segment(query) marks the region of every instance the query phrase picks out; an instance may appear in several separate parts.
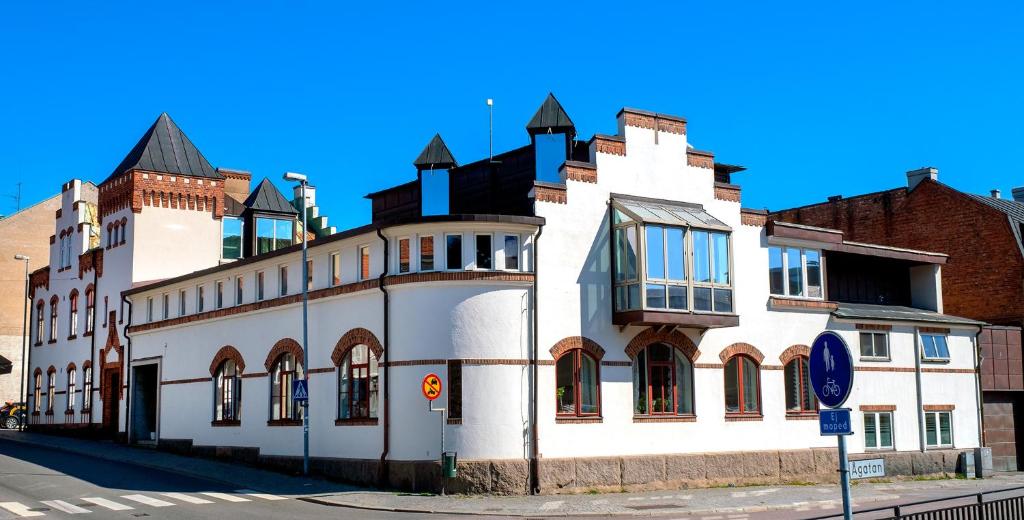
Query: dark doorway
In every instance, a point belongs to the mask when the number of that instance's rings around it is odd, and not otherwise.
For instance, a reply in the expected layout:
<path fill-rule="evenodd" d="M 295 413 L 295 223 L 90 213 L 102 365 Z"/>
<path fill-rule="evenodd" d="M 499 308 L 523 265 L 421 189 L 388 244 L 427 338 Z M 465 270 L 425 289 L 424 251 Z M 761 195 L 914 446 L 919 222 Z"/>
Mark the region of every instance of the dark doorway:
<path fill-rule="evenodd" d="M 132 367 L 131 424 L 131 435 L 130 442 L 138 444 L 146 444 L 155 443 L 157 435 L 158 364 L 148 364 Z"/>
<path fill-rule="evenodd" d="M 105 369 L 103 375 L 102 387 L 103 415 L 103 420 L 102 424 L 103 430 L 109 437 L 116 438 L 119 428 L 119 419 L 121 376 L 120 369 Z"/>

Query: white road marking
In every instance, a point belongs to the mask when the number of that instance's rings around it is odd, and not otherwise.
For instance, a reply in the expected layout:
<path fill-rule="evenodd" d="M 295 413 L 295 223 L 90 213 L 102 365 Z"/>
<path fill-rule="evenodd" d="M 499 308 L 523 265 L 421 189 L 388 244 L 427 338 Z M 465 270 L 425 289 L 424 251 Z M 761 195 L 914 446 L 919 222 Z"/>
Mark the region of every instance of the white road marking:
<path fill-rule="evenodd" d="M 250 501 L 249 499 L 225 493 L 213 492 L 202 492 L 201 494 L 214 498 L 230 502 L 246 502 Z"/>
<path fill-rule="evenodd" d="M 44 513 L 36 511 L 31 511 L 29 507 L 17 502 L 2 502 L 0 506 L 1 507 L 20 517 L 33 517 L 44 516 Z"/>
<path fill-rule="evenodd" d="M 154 507 L 166 507 L 175 505 L 176 504 L 155 498 L 140 494 L 134 494 L 132 495 L 125 495 L 120 498 L 122 498 Z"/>
<path fill-rule="evenodd" d="M 171 499 L 192 504 L 209 504 L 213 503 L 212 501 L 197 497 L 195 497 L 181 493 L 172 492 L 170 493 L 162 493 L 162 495 Z"/>
<path fill-rule="evenodd" d="M 563 501 L 549 501 L 542 504 L 539 509 L 548 511 L 552 510 L 557 509 L 565 502 Z"/>
<path fill-rule="evenodd" d="M 91 513 L 91 511 L 65 501 L 59 500 L 55 500 L 51 501 L 42 501 L 41 503 L 59 511 L 70 514 L 74 514 Z"/>
<path fill-rule="evenodd" d="M 266 500 L 274 501 L 281 500 L 287 500 L 287 498 L 280 496 L 271 494 L 256 492 L 255 490 L 247 489 L 241 489 L 234 492 L 242 494 L 249 496 Z"/>
<path fill-rule="evenodd" d="M 84 497 L 83 500 L 108 509 L 116 511 L 129 510 L 134 509 L 133 507 L 102 498 L 96 497 Z"/>

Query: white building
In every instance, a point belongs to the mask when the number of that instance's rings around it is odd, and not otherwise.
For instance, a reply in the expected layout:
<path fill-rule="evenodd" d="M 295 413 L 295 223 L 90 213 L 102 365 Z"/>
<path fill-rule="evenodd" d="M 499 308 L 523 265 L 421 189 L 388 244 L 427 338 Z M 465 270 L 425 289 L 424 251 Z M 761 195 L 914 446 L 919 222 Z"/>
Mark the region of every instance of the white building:
<path fill-rule="evenodd" d="M 247 197 L 225 195 L 224 183 L 238 173 L 212 169 L 169 119 L 160 118 L 171 141 L 149 150 L 175 150 L 176 163 L 127 159 L 100 188 L 101 251 L 72 238 L 70 269 L 55 248 L 50 271 L 35 274 L 32 365 L 36 427 L 103 426 L 132 442 L 295 469 L 302 459 L 301 409 L 291 401 L 291 381 L 309 374 L 310 453 L 314 471 L 349 480 L 415 489 L 437 489 L 442 426 L 446 451 L 457 451 L 459 473 L 448 488 L 471 492 L 517 493 L 833 479 L 836 466 L 835 439 L 818 435 L 816 402 L 805 381 L 808 346 L 822 330 L 837 331 L 854 350 L 858 374 L 848 406 L 854 410 L 854 434 L 848 441 L 855 456 L 886 457 L 890 475 L 952 473 L 959 453 L 980 443 L 975 338 L 981 323 L 942 314 L 940 254 L 847 242 L 838 231 L 768 221 L 765 212 L 743 209 L 731 176 L 739 170 L 689 146 L 685 119 L 631 109 L 618 113 L 619 133 L 576 142 L 574 125 L 550 95 L 527 126 L 530 145 L 459 167 L 439 136 L 416 159 L 417 180 L 373 194 L 374 223 L 338 233 L 319 232 L 309 244 L 310 275 L 303 281 L 300 245 L 291 245 L 296 211 L 267 181 Z M 69 293 L 85 294 L 92 282 L 102 313 L 93 308 L 97 341 L 65 331 Z M 448 408 L 445 424 L 420 393 L 427 373 L 439 374 L 446 385 L 436 406 Z M 302 288 L 309 287 L 309 351 L 302 352 Z M 60 277 L 57 272 L 90 273 L 89 254 L 103 258 L 96 276 Z M 89 413 L 76 396 L 88 380 L 95 394 Z M 67 209 L 57 231 L 82 222 Z M 66 188 L 67 207 L 74 207 L 77 180 Z M 56 322 L 47 303 L 57 298 Z"/>

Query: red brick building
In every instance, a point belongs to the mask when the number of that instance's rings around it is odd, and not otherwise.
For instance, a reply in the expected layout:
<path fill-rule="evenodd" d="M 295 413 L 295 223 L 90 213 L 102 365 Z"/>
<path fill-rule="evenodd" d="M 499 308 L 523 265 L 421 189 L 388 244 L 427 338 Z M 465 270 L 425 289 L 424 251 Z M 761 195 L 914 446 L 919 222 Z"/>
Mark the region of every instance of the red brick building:
<path fill-rule="evenodd" d="M 1024 446 L 1024 367 L 1022 363 L 1020 328 L 1024 323 L 1024 189 L 1014 189 L 1014 199 L 1003 199 L 997 190 L 989 196 L 964 193 L 938 181 L 938 171 L 932 167 L 907 172 L 907 186 L 853 197 L 833 196 L 826 202 L 773 212 L 769 216 L 774 220 L 841 230 L 848 240 L 939 252 L 949 255 L 948 263 L 942 267 L 942 290 L 943 312 L 984 321 L 997 326 L 986 329 L 978 338 L 981 351 L 986 444 L 992 447 L 997 469 L 1024 469 L 1024 458 L 1017 460 L 1016 445 Z"/>

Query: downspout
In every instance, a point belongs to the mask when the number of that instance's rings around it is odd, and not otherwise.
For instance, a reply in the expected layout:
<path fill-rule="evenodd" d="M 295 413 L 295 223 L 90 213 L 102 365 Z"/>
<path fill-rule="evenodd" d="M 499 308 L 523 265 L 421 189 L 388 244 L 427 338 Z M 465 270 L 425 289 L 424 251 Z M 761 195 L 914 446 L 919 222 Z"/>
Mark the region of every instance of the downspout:
<path fill-rule="evenodd" d="M 533 269 L 534 275 L 532 296 L 533 316 L 532 359 L 531 365 L 532 369 L 531 396 L 531 440 L 530 465 L 531 494 L 540 494 L 539 475 L 539 442 L 538 419 L 538 351 L 538 340 L 539 334 L 538 330 L 539 320 L 538 304 L 539 260 L 539 239 L 543 232 L 543 225 L 539 225 L 537 233 L 534 237 L 533 246 Z"/>
<path fill-rule="evenodd" d="M 126 339 L 126 346 L 124 359 L 121 360 L 125 369 L 125 386 L 127 387 L 125 393 L 125 416 L 124 420 L 126 445 L 131 443 L 129 427 L 131 412 L 131 369 L 130 364 L 132 348 L 132 343 L 131 338 L 128 332 L 132 324 L 132 301 L 122 294 L 122 302 L 128 306 L 128 318 L 122 333 Z M 117 326 L 112 323 L 111 326 Z M 122 316 L 124 311 L 122 309 Z"/>
<path fill-rule="evenodd" d="M 914 330 L 915 338 L 915 375 L 917 408 L 917 414 L 919 430 L 919 443 L 921 452 L 926 452 L 926 439 L 925 424 L 923 406 L 922 381 L 921 358 L 921 338 L 919 329 L 916 326 Z"/>
<path fill-rule="evenodd" d="M 981 370 L 982 358 L 977 338 L 983 328 L 979 327 L 977 334 L 971 338 L 975 361 L 975 385 L 977 409 L 978 421 L 978 437 L 979 447 L 985 447 L 985 432 L 983 426 L 983 404 L 981 382 Z"/>
<path fill-rule="evenodd" d="M 26 330 L 24 341 L 28 343 L 23 362 L 23 376 L 28 383 L 23 386 L 24 396 L 23 404 L 24 412 L 24 418 L 21 422 L 21 431 L 27 431 L 31 425 L 33 416 L 28 405 L 28 397 L 30 393 L 30 388 L 32 389 L 33 403 L 32 411 L 36 406 L 34 389 L 35 387 L 35 377 L 34 373 L 30 373 L 32 365 L 31 363 L 32 351 L 35 347 L 31 340 L 31 331 Z M 30 282 L 30 277 L 26 275 L 26 287 L 29 291 L 29 304 L 34 310 L 34 291 L 31 287 Z M 39 336 L 37 327 L 37 341 L 42 341 Z M 35 320 L 39 320 L 39 316 L 36 316 Z"/>
<path fill-rule="evenodd" d="M 378 481 L 381 486 L 385 486 L 389 477 L 388 464 L 388 459 L 390 443 L 390 413 L 389 390 L 390 383 L 389 370 L 390 361 L 389 352 L 389 294 L 385 286 L 389 265 L 389 247 L 387 238 L 383 235 L 381 227 L 377 227 L 376 232 L 378 236 L 382 241 L 384 249 L 384 268 L 378 279 L 378 287 L 383 294 L 383 353 L 380 365 L 383 369 L 384 382 L 383 387 L 383 448 L 380 458 L 378 474 Z"/>
<path fill-rule="evenodd" d="M 94 257 L 93 260 L 94 267 L 93 268 L 94 275 L 93 288 L 92 324 L 92 328 L 90 332 L 91 337 L 90 354 L 90 395 L 95 387 L 95 376 L 96 372 L 95 359 L 95 352 L 97 332 L 95 326 L 98 322 L 96 318 L 98 304 L 98 270 L 96 267 L 96 261 L 95 256 L 98 252 L 94 250 L 92 253 Z M 87 396 L 90 405 L 89 410 L 89 423 L 91 429 L 94 417 L 93 411 L 94 407 L 93 395 L 83 396 L 83 404 Z"/>

